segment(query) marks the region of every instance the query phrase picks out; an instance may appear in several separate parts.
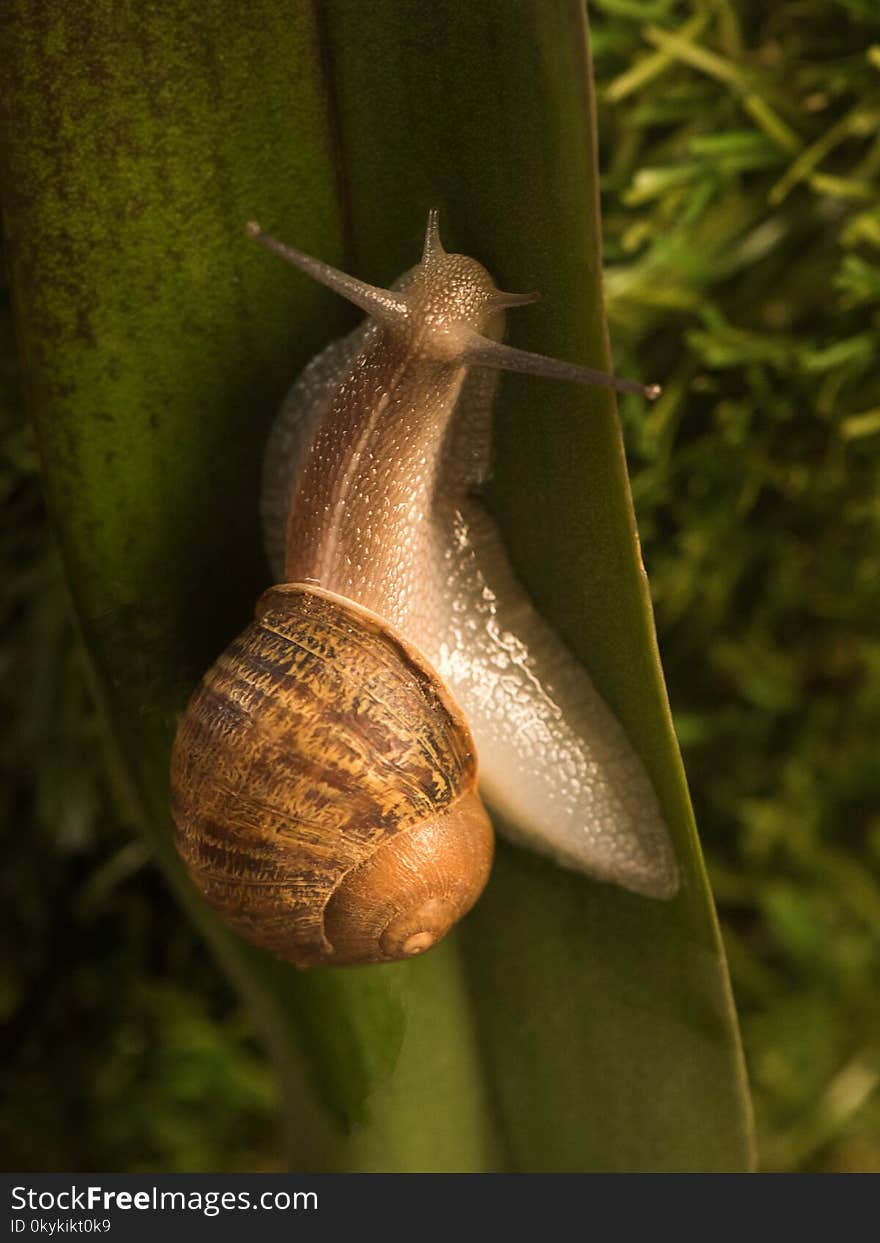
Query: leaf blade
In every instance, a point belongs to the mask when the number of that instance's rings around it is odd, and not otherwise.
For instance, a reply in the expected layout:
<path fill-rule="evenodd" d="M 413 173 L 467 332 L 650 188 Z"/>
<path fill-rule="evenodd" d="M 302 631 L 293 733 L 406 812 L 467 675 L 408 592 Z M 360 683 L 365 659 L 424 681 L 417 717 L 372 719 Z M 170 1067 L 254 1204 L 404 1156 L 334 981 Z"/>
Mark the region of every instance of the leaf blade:
<path fill-rule="evenodd" d="M 257 472 L 265 429 L 285 382 L 347 319 L 329 297 L 262 265 L 241 234 L 242 222 L 256 215 L 304 248 L 373 280 L 391 281 L 417 254 L 426 206 L 443 207 L 446 243 L 484 259 L 505 288 L 543 286 L 545 303 L 515 324 L 516 342 L 596 365 L 608 358 L 601 304 L 591 101 L 578 3 L 408 6 L 389 2 L 290 8 L 265 0 L 243 13 L 169 8 L 139 15 L 99 2 L 85 16 L 48 3 L 38 26 L 20 2 L 9 9 L 17 72 L 4 91 L 18 127 L 6 149 L 6 208 L 19 326 L 51 498 L 86 641 L 97 664 L 122 746 L 148 809 L 160 861 L 229 973 L 250 998 L 287 1090 L 289 1132 L 308 1118 L 308 1146 L 290 1145 L 301 1168 L 659 1168 L 669 1152 L 669 1122 L 647 1106 L 645 1090 L 668 1063 L 640 1017 L 626 1065 L 614 1061 L 623 1016 L 652 1009 L 632 1002 L 633 972 L 646 945 L 665 945 L 665 990 L 649 997 L 669 1023 L 691 1004 L 689 989 L 672 987 L 679 967 L 690 981 L 689 945 L 708 962 L 701 1020 L 726 1053 L 720 1061 L 707 1051 L 682 1089 L 692 1102 L 691 1134 L 674 1152 L 681 1168 L 701 1168 L 708 1122 L 720 1110 L 731 1123 L 712 1166 L 748 1164 L 747 1124 L 724 969 L 663 692 L 644 584 L 638 566 L 619 430 L 609 399 L 517 380 L 506 385 L 493 502 L 523 580 L 590 669 L 646 759 L 691 865 L 679 915 L 503 850 L 488 896 L 464 929 L 426 959 L 362 976 L 352 972 L 296 975 L 241 947 L 196 903 L 169 843 L 166 758 L 176 714 L 200 672 L 245 619 L 265 576 L 257 539 Z M 597 1101 L 616 1121 L 603 1135 L 587 1125 Z M 604 1096 L 585 1057 L 616 1071 Z M 622 596 L 629 637 L 623 642 L 613 616 Z M 601 970 L 589 960 L 590 939 L 604 948 Z M 630 1085 L 632 1059 L 654 1070 Z M 548 1025 L 522 1025 L 536 1005 Z M 557 993 L 577 997 L 560 1011 Z"/>

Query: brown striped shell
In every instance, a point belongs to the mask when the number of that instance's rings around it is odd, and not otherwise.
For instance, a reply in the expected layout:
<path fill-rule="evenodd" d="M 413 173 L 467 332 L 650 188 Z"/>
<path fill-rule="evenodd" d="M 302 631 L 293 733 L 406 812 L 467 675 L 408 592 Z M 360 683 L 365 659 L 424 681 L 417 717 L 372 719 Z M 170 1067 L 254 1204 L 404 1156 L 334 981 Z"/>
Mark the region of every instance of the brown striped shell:
<path fill-rule="evenodd" d="M 221 656 L 199 685 L 179 726 L 172 755 L 172 806 L 179 850 L 202 894 L 242 936 L 300 966 L 392 961 L 420 953 L 438 941 L 478 898 L 488 878 L 493 850 L 492 828 L 476 790 L 476 759 L 470 730 L 437 674 L 416 650 L 377 616 L 336 595 L 306 584 L 282 584 L 267 591 L 258 603 L 255 620 Z"/>

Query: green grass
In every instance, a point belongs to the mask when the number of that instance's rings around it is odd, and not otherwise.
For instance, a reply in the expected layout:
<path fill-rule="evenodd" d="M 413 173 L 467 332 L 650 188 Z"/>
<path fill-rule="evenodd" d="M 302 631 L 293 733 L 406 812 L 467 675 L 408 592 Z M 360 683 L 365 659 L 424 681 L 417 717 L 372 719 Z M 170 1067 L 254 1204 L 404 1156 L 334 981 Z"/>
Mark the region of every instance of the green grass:
<path fill-rule="evenodd" d="M 880 377 L 877 336 L 880 319 L 880 139 L 880 25 L 872 3 L 706 4 L 594 0 L 592 14 L 600 113 L 607 302 L 618 369 L 665 382 L 665 396 L 649 410 L 636 401 L 623 405 L 629 463 L 667 680 L 728 950 L 757 1110 L 762 1166 L 769 1169 L 880 1170 L 880 998 L 880 777 L 875 752 L 880 723 Z M 237 1006 L 154 872 L 112 771 L 75 648 L 59 571 L 48 541 L 30 435 L 22 425 L 8 322 L 4 319 L 1 486 L 7 520 L 0 538 L 2 711 L 1 796 L 8 841 L 27 840 L 0 882 L 17 937 L 0 982 L 9 1088 L 0 1124 L 0 1150 L 8 1168 L 251 1169 L 277 1165 L 274 1088 Z"/>
<path fill-rule="evenodd" d="M 880 964 L 880 770 L 876 759 L 880 717 L 880 455 L 880 211 L 879 204 L 880 20 L 872 6 L 836 3 L 667 5 L 666 34 L 637 18 L 637 8 L 596 1 L 593 22 L 605 172 L 604 221 L 608 311 L 622 366 L 666 380 L 666 395 L 645 419 L 633 405 L 626 426 L 635 498 L 669 688 L 728 950 L 757 1110 L 762 1165 L 774 1169 L 880 1169 L 880 1001 L 874 984 Z"/>

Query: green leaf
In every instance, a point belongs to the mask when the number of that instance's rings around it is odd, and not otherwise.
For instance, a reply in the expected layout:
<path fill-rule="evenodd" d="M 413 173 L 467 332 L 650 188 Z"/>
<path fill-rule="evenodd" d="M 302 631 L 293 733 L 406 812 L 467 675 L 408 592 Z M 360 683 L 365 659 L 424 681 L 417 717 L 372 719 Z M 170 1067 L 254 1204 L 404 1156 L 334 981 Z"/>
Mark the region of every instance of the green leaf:
<path fill-rule="evenodd" d="M 593 99 L 583 9 L 573 0 L 328 3 L 134 7 L 98 0 L 87 7 L 11 0 L 7 8 L 5 214 L 20 343 L 51 506 L 86 647 L 162 868 L 251 1010 L 283 1081 L 289 1160 L 301 1168 L 432 1170 L 741 1169 L 750 1165 L 750 1117 L 726 970 L 663 684 L 613 400 L 606 394 L 516 376 L 504 379 L 497 420 L 497 469 L 490 497 L 518 571 L 544 611 L 583 660 L 646 761 L 674 836 L 684 883 L 672 903 L 655 902 L 586 880 L 503 844 L 487 894 L 459 930 L 423 959 L 391 967 L 299 973 L 245 946 L 220 926 L 190 888 L 172 847 L 167 809 L 167 758 L 177 716 L 201 672 L 244 623 L 267 576 L 256 527 L 259 460 L 269 422 L 285 388 L 311 354 L 352 322 L 350 311 L 246 242 L 242 222 L 254 217 L 298 246 L 376 283 L 388 283 L 417 258 L 427 207 L 440 206 L 445 245 L 480 257 L 505 289 L 540 288 L 544 300 L 512 323 L 514 343 L 592 365 L 609 364 L 601 291 Z"/>

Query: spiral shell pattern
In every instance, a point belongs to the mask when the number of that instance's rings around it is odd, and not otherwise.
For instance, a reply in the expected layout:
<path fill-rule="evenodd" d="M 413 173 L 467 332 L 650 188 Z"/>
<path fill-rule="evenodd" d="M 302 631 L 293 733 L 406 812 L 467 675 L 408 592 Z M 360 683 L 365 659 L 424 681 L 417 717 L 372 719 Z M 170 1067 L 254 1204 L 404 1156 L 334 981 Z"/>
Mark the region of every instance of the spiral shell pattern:
<path fill-rule="evenodd" d="M 493 849 L 492 829 L 476 790 L 476 758 L 470 730 L 440 678 L 420 654 L 380 618 L 345 599 L 307 584 L 280 584 L 262 595 L 254 620 L 205 675 L 181 721 L 172 753 L 172 804 L 178 848 L 201 892 L 241 936 L 301 966 L 379 962 L 409 957 L 430 947 L 473 905 L 488 879 Z"/>

